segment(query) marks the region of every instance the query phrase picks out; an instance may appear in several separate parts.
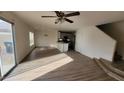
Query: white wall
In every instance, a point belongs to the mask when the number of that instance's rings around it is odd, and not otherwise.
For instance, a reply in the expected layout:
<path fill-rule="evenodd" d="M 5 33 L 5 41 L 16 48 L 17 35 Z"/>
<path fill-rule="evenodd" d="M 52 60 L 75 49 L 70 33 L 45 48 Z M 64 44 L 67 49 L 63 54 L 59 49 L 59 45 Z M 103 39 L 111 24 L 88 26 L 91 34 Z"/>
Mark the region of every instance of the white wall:
<path fill-rule="evenodd" d="M 113 57 L 114 49 L 115 49 L 116 41 L 107 35 L 103 32 L 98 29 L 98 28 L 94 26 L 90 26 L 90 27 L 83 28 L 78 30 L 76 34 L 76 51 L 77 51 L 83 54 L 92 58 L 96 57 L 97 58 L 102 58 L 112 61 Z"/>
<path fill-rule="evenodd" d="M 16 16 L 9 12 L 2 12 L 1 14 L 0 12 L 0 17 L 2 17 L 14 23 L 15 28 L 14 33 L 15 31 L 16 46 L 16 52 L 17 62 L 19 62 L 32 50 L 34 46 L 32 47 L 29 46 L 29 31 L 32 31 L 33 33 L 33 29 L 32 29 L 26 24 Z"/>
<path fill-rule="evenodd" d="M 46 28 L 45 28 L 40 31 L 35 32 L 35 38 L 36 46 L 46 46 L 57 47 L 57 37 L 58 39 L 57 34 L 57 30 L 53 29 L 48 28 L 50 29 Z M 49 36 L 44 36 L 47 35 Z"/>
<path fill-rule="evenodd" d="M 117 50 L 118 54 L 122 55 L 124 60 L 124 21 L 119 21 L 121 22 L 117 22 L 104 25 L 100 26 L 103 31 L 105 31 L 105 32 L 116 40 L 117 40 Z"/>

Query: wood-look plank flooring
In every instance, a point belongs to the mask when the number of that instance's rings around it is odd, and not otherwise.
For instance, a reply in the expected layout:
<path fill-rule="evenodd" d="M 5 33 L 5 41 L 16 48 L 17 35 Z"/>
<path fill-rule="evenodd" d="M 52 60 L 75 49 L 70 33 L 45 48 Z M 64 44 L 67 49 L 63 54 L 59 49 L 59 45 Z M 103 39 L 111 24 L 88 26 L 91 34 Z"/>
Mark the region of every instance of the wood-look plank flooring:
<path fill-rule="evenodd" d="M 33 60 L 42 58 L 47 57 L 54 55 L 61 53 L 60 52 L 58 49 L 46 47 L 41 47 L 43 48 L 36 48 L 25 58 L 24 58 L 22 62 L 24 62 L 28 61 L 28 62 Z"/>
<path fill-rule="evenodd" d="M 73 59 L 73 61 L 71 62 L 66 63 L 68 64 L 62 65 L 60 66 L 55 69 L 33 79 L 35 81 L 114 81 L 116 80 L 106 74 L 94 61 L 86 56 L 80 54 L 80 53 L 74 51 L 71 51 L 64 53 Z M 41 68 L 39 71 L 42 69 L 42 66 L 46 66 L 46 68 L 49 68 L 50 65 L 48 64 L 51 64 L 51 61 L 47 62 L 48 61 L 36 61 L 41 58 L 40 57 L 32 59 L 33 58 L 28 57 L 26 61 L 18 65 L 6 78 L 7 79 L 11 78 L 24 73 L 29 74 L 25 72 L 37 69 L 37 68 Z M 46 53 L 42 53 L 42 50 L 41 51 L 39 47 L 36 52 L 32 52 L 31 55 L 36 55 L 40 55 L 41 52 L 43 57 L 40 59 L 42 59 L 52 56 L 56 55 L 60 55 L 61 53 L 56 49 L 51 49 L 43 50 Z M 54 62 L 56 62 L 57 61 L 52 61 L 56 67 L 56 64 Z M 37 72 L 40 74 L 43 72 Z M 51 60 L 53 60 L 52 57 L 51 58 Z M 40 54 L 37 54 L 37 51 L 38 53 Z M 48 51 L 50 52 L 49 54 Z M 35 49 L 34 51 L 36 51 Z M 47 52 L 48 54 L 47 56 Z M 34 77 L 36 77 L 35 75 Z M 34 61 L 31 61 L 32 60 Z"/>

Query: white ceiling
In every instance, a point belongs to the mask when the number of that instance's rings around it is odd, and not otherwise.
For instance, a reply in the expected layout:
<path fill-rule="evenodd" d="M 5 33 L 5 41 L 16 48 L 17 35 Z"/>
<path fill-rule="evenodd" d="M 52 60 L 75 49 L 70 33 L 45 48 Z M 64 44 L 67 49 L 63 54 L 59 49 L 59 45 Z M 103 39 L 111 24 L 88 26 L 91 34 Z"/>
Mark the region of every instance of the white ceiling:
<path fill-rule="evenodd" d="M 43 27 L 48 28 L 46 27 L 54 28 L 60 30 L 76 30 L 82 28 L 80 27 L 88 26 L 104 24 L 118 21 L 123 20 L 124 20 L 124 12 L 118 11 L 113 11 L 115 12 L 109 11 L 80 11 L 80 16 L 69 17 L 69 19 L 73 20 L 75 22 L 71 24 L 67 22 L 65 22 L 61 24 L 55 24 L 54 21 L 55 23 L 55 18 L 41 18 L 41 16 L 47 16 L 54 15 L 56 14 L 52 11 L 16 11 L 12 13 L 16 14 L 18 16 L 24 21 L 35 29 L 39 30 L 43 28 Z M 68 13 L 70 12 L 66 12 L 64 13 Z"/>

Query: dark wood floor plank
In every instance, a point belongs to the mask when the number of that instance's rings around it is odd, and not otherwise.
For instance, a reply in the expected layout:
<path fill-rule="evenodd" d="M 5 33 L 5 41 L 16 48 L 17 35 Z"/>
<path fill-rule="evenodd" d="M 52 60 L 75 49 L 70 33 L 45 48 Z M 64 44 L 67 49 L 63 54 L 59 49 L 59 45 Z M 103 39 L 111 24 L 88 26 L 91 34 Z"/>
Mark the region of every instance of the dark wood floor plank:
<path fill-rule="evenodd" d="M 54 70 L 47 73 L 46 74 L 35 79 L 33 80 L 36 81 L 111 81 L 112 79 L 112 81 L 116 80 L 112 78 L 105 73 L 92 59 L 86 56 L 80 54 L 80 53 L 74 51 L 70 51 L 65 53 L 66 54 L 73 59 L 73 61 Z M 27 71 L 27 70 L 31 70 L 31 68 L 34 69 L 38 67 L 38 66 L 41 67 L 42 65 L 42 63 L 31 63 L 31 64 L 35 66 L 30 66 L 30 68 L 25 67 L 25 65 L 29 65 L 31 60 L 35 60 L 41 56 L 42 54 L 42 57 L 41 58 L 50 56 L 60 54 L 60 52 L 56 49 L 48 49 L 41 51 L 39 47 L 39 50 L 38 47 L 36 51 L 35 49 L 25 60 L 26 61 L 22 63 L 24 64 L 20 64 L 20 66 L 16 66 L 18 67 L 11 73 L 10 74 L 7 78 L 15 76 L 19 74 L 21 73 L 19 72 L 23 73 Z M 24 69 L 23 72 L 20 70 Z"/>

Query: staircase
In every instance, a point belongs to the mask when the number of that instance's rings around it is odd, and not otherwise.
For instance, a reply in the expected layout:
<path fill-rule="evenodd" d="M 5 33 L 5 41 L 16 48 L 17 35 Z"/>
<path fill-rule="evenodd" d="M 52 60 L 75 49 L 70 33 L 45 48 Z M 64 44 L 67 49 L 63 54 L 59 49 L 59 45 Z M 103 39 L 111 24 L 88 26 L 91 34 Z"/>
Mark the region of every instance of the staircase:
<path fill-rule="evenodd" d="M 124 81 L 124 72 L 112 66 L 110 61 L 100 58 L 101 59 L 94 58 L 93 60 L 97 63 L 100 68 L 104 70 L 103 71 L 111 77 L 119 81 Z"/>

